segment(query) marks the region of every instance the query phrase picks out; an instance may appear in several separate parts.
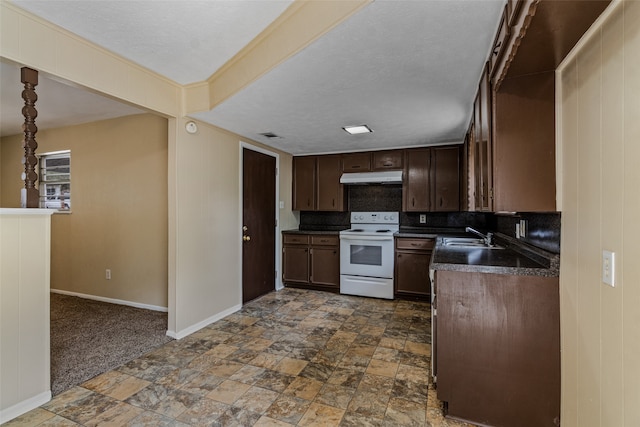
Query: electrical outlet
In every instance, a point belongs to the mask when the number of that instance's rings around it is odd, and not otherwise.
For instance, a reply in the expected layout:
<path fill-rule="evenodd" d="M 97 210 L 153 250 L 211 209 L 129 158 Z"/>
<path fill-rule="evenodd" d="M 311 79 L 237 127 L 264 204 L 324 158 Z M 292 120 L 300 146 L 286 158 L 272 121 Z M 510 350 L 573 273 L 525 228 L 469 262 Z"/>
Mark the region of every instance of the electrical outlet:
<path fill-rule="evenodd" d="M 520 239 L 521 236 L 520 231 L 520 223 L 516 223 L 515 226 L 515 235 L 516 239 Z"/>
<path fill-rule="evenodd" d="M 615 253 L 610 251 L 602 251 L 602 280 L 604 283 L 613 287 L 615 286 Z"/>
<path fill-rule="evenodd" d="M 520 228 L 519 226 L 519 231 L 520 237 L 526 237 L 528 231 L 527 229 L 528 227 L 527 220 L 521 219 L 519 222 Z"/>
<path fill-rule="evenodd" d="M 419 221 L 421 224 L 425 224 L 426 222 L 426 214 L 420 214 Z"/>
<path fill-rule="evenodd" d="M 105 279 L 107 280 L 111 280 L 111 271 L 110 269 L 106 269 L 105 272 Z"/>

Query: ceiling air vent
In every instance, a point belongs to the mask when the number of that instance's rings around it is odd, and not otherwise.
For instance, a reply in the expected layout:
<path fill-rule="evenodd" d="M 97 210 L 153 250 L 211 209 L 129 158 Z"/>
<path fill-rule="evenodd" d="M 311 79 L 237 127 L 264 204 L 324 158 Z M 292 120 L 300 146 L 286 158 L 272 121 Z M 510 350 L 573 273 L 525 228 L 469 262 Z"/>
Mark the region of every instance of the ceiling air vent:
<path fill-rule="evenodd" d="M 260 133 L 259 135 L 263 136 L 269 139 L 279 139 L 283 138 L 279 136 L 272 132 L 266 132 L 264 133 Z"/>

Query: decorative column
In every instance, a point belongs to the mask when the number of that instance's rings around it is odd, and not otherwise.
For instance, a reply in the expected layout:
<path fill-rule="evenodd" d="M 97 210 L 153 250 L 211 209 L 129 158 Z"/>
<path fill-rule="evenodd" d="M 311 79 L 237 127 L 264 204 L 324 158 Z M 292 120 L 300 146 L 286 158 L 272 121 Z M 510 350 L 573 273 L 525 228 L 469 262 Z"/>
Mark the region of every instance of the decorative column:
<path fill-rule="evenodd" d="M 35 137 L 37 130 L 35 123 L 37 112 L 35 105 L 37 98 L 35 88 L 38 84 L 38 71 L 25 67 L 21 69 L 21 81 L 24 85 L 22 96 L 25 105 L 22 109 L 22 113 L 25 118 L 25 121 L 22 127 L 24 134 L 23 144 L 24 154 L 22 161 L 24 165 L 24 170 L 22 177 L 25 183 L 25 187 L 21 189 L 21 208 L 39 208 L 39 191 L 36 183 L 38 176 L 36 172 L 37 159 L 35 152 L 38 146 Z"/>

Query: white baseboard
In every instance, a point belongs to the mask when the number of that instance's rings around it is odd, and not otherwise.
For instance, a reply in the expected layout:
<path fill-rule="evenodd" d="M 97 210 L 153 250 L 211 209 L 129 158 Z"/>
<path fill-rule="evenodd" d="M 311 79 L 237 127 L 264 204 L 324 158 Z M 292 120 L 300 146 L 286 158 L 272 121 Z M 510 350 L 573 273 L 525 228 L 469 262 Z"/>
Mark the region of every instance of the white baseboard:
<path fill-rule="evenodd" d="M 83 298 L 93 300 L 110 303 L 128 306 L 162 312 L 168 312 L 168 307 L 157 306 L 145 304 L 129 301 L 98 296 L 79 293 L 55 289 L 51 288 L 49 292 L 55 293 Z"/>
<path fill-rule="evenodd" d="M 167 336 L 176 339 L 181 339 L 221 319 L 240 310 L 242 308 L 242 304 L 239 304 L 206 319 L 200 322 L 182 330 L 176 333 L 175 331 L 167 331 Z"/>
<path fill-rule="evenodd" d="M 48 390 L 35 396 L 20 402 L 5 409 L 0 409 L 0 424 L 5 423 L 25 413 L 37 408 L 51 400 L 52 395 L 50 390 Z"/>

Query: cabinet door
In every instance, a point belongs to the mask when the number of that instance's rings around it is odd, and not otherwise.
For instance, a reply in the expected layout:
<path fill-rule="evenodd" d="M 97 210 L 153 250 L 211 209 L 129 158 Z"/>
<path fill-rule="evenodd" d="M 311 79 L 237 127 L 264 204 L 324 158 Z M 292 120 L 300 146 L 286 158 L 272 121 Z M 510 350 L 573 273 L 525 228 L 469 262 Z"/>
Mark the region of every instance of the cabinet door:
<path fill-rule="evenodd" d="M 460 147 L 437 147 L 432 149 L 432 161 L 431 165 L 433 190 L 432 211 L 460 211 Z"/>
<path fill-rule="evenodd" d="M 341 156 L 337 155 L 317 156 L 317 175 L 316 179 L 317 185 L 317 210 L 322 211 L 343 211 L 345 207 L 344 198 L 344 191 L 343 186 L 340 182 L 341 170 Z"/>
<path fill-rule="evenodd" d="M 307 284 L 309 277 L 309 251 L 308 246 L 302 245 L 283 246 L 283 282 L 288 283 L 292 283 Z"/>
<path fill-rule="evenodd" d="M 316 179 L 316 156 L 293 157 L 293 193 L 292 210 L 303 211 L 312 211 L 316 209 L 315 181 Z"/>
<path fill-rule="evenodd" d="M 475 131 L 474 154 L 475 209 L 479 211 L 491 211 L 493 208 L 493 187 L 492 154 L 491 115 L 491 94 L 489 78 L 487 70 L 487 66 L 485 66 L 474 105 L 474 127 Z"/>
<path fill-rule="evenodd" d="M 404 165 L 404 150 L 386 150 L 382 151 L 373 152 L 373 170 L 387 170 L 402 169 Z"/>
<path fill-rule="evenodd" d="M 509 16 L 508 15 L 510 6 L 507 4 L 504 9 L 503 16 L 500 22 L 497 33 L 495 37 L 489 59 L 489 72 L 493 77 L 499 69 L 498 64 L 507 49 L 506 47 L 510 33 L 510 27 L 508 23 Z"/>
<path fill-rule="evenodd" d="M 411 150 L 406 150 L 405 159 L 406 160 L 405 177 L 403 181 L 403 203 L 404 211 L 420 211 L 425 212 L 430 210 L 430 165 L 431 149 L 413 149 Z"/>
<path fill-rule="evenodd" d="M 311 248 L 311 263 L 310 282 L 314 285 L 323 286 L 338 289 L 339 287 L 340 275 L 340 261 L 339 250 L 337 246 L 333 247 L 327 247 L 315 246 Z"/>
<path fill-rule="evenodd" d="M 395 293 L 399 295 L 411 296 L 428 298 L 430 294 L 429 265 L 431 255 L 431 251 L 396 251 L 395 276 Z"/>
<path fill-rule="evenodd" d="M 355 153 L 345 154 L 342 156 L 343 168 L 343 172 L 364 172 L 371 171 L 371 152 L 366 152 L 364 153 Z"/>

